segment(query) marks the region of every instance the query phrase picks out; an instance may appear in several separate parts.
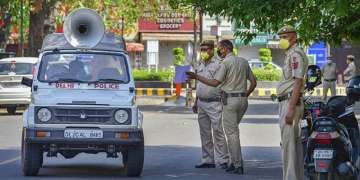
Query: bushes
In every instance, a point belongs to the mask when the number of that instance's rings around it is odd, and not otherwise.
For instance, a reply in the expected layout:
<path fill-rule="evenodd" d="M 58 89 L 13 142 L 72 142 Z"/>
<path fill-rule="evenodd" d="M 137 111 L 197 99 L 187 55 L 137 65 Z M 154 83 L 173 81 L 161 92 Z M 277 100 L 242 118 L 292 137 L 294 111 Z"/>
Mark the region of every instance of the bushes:
<path fill-rule="evenodd" d="M 155 71 L 141 70 L 134 69 L 133 72 L 134 80 L 137 81 L 156 81 L 171 82 L 173 79 L 174 72 L 170 70 L 164 70 L 156 72 Z M 252 69 L 253 72 L 256 77 L 257 81 L 277 81 L 281 79 L 281 71 L 273 69 L 274 70 L 270 70 L 259 68 L 254 68 L 256 69 Z"/>
<path fill-rule="evenodd" d="M 272 60 L 271 50 L 267 48 L 260 48 L 259 51 L 259 57 L 262 62 L 264 66 L 264 68 L 253 69 L 254 74 L 256 77 L 258 81 L 277 81 L 281 79 L 281 71 L 274 69 L 272 65 L 270 64 L 269 64 Z"/>
<path fill-rule="evenodd" d="M 281 71 L 275 69 L 271 70 L 259 68 L 254 68 L 256 69 L 252 69 L 253 72 L 258 82 L 259 81 L 279 81 L 281 78 Z"/>
<path fill-rule="evenodd" d="M 259 57 L 263 64 L 264 64 L 265 68 L 266 69 L 271 70 L 273 69 L 272 65 L 269 65 L 269 64 L 272 60 L 271 50 L 267 48 L 260 48 L 259 51 Z"/>
<path fill-rule="evenodd" d="M 154 72 L 156 71 L 140 70 L 135 70 L 137 69 L 133 70 L 133 74 L 135 82 L 136 81 L 172 81 L 173 73 L 173 72 L 169 70 Z"/>

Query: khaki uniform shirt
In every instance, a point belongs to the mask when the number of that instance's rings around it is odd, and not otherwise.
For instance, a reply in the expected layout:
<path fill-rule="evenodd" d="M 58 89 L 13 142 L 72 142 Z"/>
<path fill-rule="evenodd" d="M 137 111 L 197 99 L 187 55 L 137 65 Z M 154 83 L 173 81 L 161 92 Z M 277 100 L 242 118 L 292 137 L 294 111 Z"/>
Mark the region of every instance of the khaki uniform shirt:
<path fill-rule="evenodd" d="M 246 93 L 247 91 L 247 80 L 254 76 L 246 59 L 240 57 L 236 57 L 231 53 L 226 56 L 221 65 L 219 72 L 216 74 L 215 79 L 222 83 L 217 87 L 219 87 L 224 91 L 228 93 L 234 92 L 235 93 L 239 92 L 242 93 Z"/>
<path fill-rule="evenodd" d="M 277 94 L 279 95 L 283 95 L 287 93 L 289 93 L 293 90 L 293 86 L 295 82 L 295 78 L 299 78 L 304 79 L 304 77 L 306 73 L 308 65 L 308 61 L 307 57 L 302 49 L 294 45 L 288 50 L 286 52 L 285 62 L 283 68 L 283 77 L 282 79 L 278 85 L 277 90 Z M 302 90 L 303 92 L 304 87 L 303 85 Z"/>
<path fill-rule="evenodd" d="M 197 68 L 197 74 L 198 74 L 209 79 L 214 79 L 216 74 L 220 68 L 220 61 L 214 57 L 213 57 L 208 64 L 205 64 L 205 63 L 201 61 L 201 62 Z M 204 98 L 209 98 L 220 97 L 220 89 L 215 87 L 209 86 L 199 81 L 198 81 L 196 90 L 197 96 L 197 97 Z"/>
<path fill-rule="evenodd" d="M 337 71 L 336 64 L 334 63 L 330 63 L 325 64 L 322 68 L 323 78 L 326 80 L 336 80 L 336 75 Z"/>
<path fill-rule="evenodd" d="M 356 67 L 355 65 L 354 62 L 351 62 L 345 70 L 344 73 L 344 77 L 345 81 L 349 81 L 354 75 L 355 77 Z"/>

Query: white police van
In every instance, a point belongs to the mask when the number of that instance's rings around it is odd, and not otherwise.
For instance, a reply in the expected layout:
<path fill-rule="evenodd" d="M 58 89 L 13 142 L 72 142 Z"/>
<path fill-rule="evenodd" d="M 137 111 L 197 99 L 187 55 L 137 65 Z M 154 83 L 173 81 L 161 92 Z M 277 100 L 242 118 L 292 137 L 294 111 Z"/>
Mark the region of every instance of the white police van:
<path fill-rule="evenodd" d="M 143 168 L 144 154 L 144 140 L 142 126 L 142 115 L 135 103 L 135 89 L 129 60 L 123 39 L 110 34 L 105 33 L 102 19 L 93 10 L 82 8 L 71 13 L 66 19 L 64 34 L 56 33 L 48 35 L 44 40 L 35 74 L 33 79 L 24 78 L 22 83 L 32 88 L 31 103 L 23 115 L 22 156 L 22 164 L 23 174 L 27 176 L 34 176 L 38 174 L 43 162 L 44 153 L 47 157 L 55 157 L 59 154 L 66 158 L 72 158 L 81 153 L 94 153 L 105 152 L 108 158 L 116 158 L 121 153 L 125 170 L 126 176 L 140 176 Z"/>

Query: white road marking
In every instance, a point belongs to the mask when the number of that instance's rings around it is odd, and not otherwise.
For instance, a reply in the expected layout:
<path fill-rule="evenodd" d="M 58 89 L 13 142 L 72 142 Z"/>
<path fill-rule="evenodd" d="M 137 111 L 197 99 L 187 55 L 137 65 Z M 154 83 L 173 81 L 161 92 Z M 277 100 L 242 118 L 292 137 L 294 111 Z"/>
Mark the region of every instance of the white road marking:
<path fill-rule="evenodd" d="M 259 115 L 261 114 L 257 115 L 247 115 L 245 114 L 243 118 L 244 120 L 244 118 L 249 119 L 278 119 L 279 117 L 279 115 Z"/>
<path fill-rule="evenodd" d="M 0 162 L 0 166 L 3 165 L 15 162 L 21 159 L 21 156 L 20 156 L 7 160 Z"/>

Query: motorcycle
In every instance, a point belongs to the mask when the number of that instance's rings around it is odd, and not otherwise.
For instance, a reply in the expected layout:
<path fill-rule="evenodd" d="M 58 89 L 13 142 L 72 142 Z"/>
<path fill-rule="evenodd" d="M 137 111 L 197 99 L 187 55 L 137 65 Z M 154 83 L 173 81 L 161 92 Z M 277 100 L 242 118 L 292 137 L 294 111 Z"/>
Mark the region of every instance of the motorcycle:
<path fill-rule="evenodd" d="M 335 180 L 339 179 L 344 180 L 356 180 L 358 175 L 359 163 L 359 129 L 353 108 L 355 100 L 350 97 L 344 96 L 334 96 L 330 98 L 326 104 L 318 100 L 312 100 L 311 96 L 304 98 L 305 106 L 303 119 L 300 124 L 302 131 L 302 136 L 304 152 L 304 157 L 305 175 L 309 177 L 310 180 Z M 308 70 L 306 80 L 306 90 L 312 92 L 314 88 L 320 84 L 321 71 L 317 66 L 311 65 Z"/>
<path fill-rule="evenodd" d="M 305 92 L 310 95 L 308 96 L 303 99 L 304 109 L 302 120 L 300 122 L 301 133 L 301 137 L 303 148 L 304 159 L 305 158 L 308 139 L 312 128 L 312 124 L 313 120 L 321 116 L 321 112 L 324 107 L 325 107 L 325 103 L 322 100 L 316 99 L 312 96 L 313 90 L 314 89 L 305 89 Z"/>
<path fill-rule="evenodd" d="M 326 104 L 320 100 L 315 99 L 311 95 L 314 90 L 315 87 L 321 84 L 321 71 L 316 65 L 309 65 L 306 77 L 306 85 L 305 90 L 310 96 L 304 98 L 304 111 L 303 118 L 300 123 L 301 131 L 301 136 L 303 145 L 305 174 L 311 180 L 334 180 L 338 179 L 345 180 L 356 180 L 358 175 L 359 163 L 359 129 L 353 108 L 354 103 L 356 99 L 344 96 L 335 96 L 330 98 Z"/>
<path fill-rule="evenodd" d="M 359 140 L 359 127 L 353 109 L 354 102 L 360 99 L 360 75 L 353 88 L 353 93 L 359 98 L 355 99 L 351 95 L 347 96 L 334 96 L 329 99 L 327 103 L 317 100 L 311 96 L 315 87 L 321 84 L 321 73 L 320 68 L 314 65 L 309 65 L 306 77 L 306 85 L 305 90 L 310 96 L 304 98 L 304 111 L 303 118 L 299 124 L 301 128 L 301 136 L 303 145 L 305 174 L 310 180 L 357 180 L 360 166 L 359 149 L 360 145 Z M 277 97 L 272 95 L 274 101 Z"/>
<path fill-rule="evenodd" d="M 353 103 L 345 96 L 335 96 L 330 98 L 325 107 L 323 107 L 320 117 L 314 119 L 309 137 L 308 138 L 305 159 L 306 170 L 307 174 L 311 180 L 328 180 L 338 179 L 345 180 L 347 179 L 352 180 L 356 180 L 358 175 L 359 160 L 358 156 L 359 148 L 359 129 L 353 109 Z"/>

